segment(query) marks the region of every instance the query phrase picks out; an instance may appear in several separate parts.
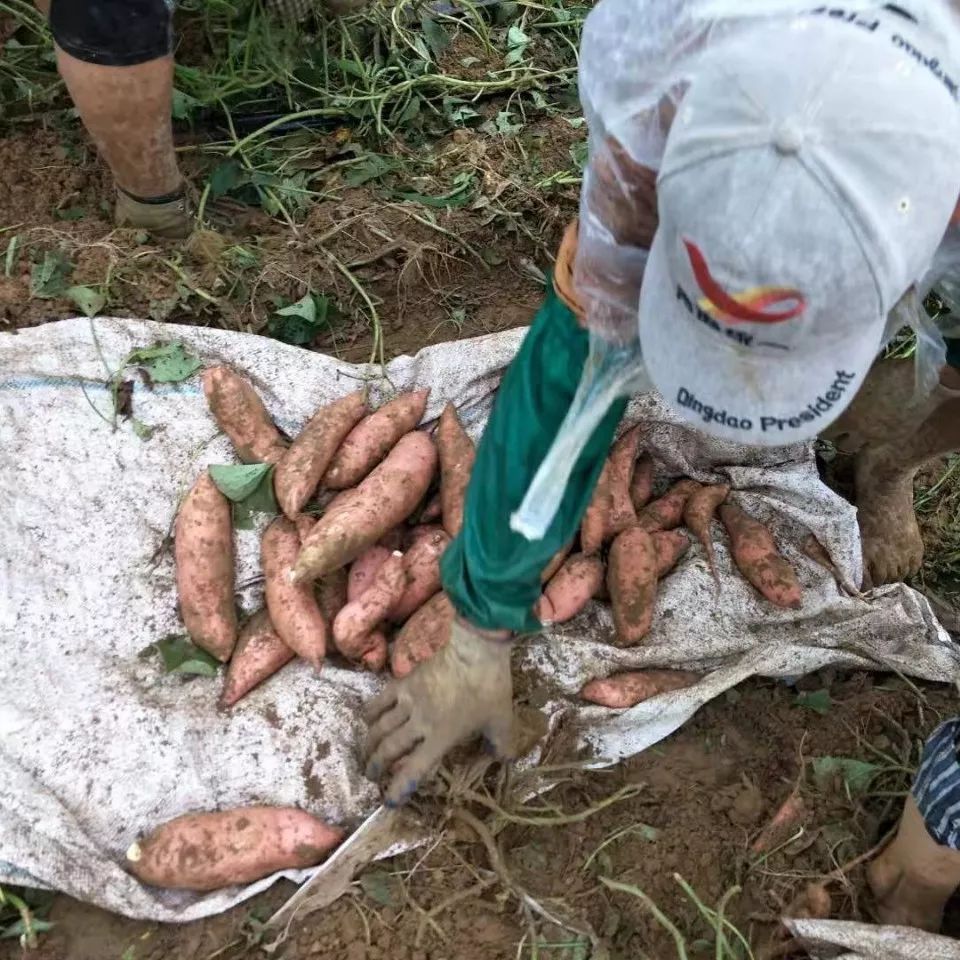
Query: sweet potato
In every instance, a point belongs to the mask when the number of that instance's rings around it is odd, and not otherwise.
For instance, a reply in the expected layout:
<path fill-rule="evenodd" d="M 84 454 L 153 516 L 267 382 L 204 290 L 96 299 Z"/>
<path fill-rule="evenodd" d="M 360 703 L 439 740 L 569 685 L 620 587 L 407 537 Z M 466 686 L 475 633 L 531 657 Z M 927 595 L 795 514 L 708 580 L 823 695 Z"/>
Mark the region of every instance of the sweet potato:
<path fill-rule="evenodd" d="M 442 506 L 439 491 L 427 499 L 418 519 L 418 524 L 431 524 L 442 520 Z"/>
<path fill-rule="evenodd" d="M 206 368 L 202 375 L 203 388 L 209 407 L 219 427 L 230 439 L 239 458 L 246 463 L 264 462 L 277 463 L 285 453 L 286 443 L 274 424 L 258 395 L 249 381 L 225 365 Z"/>
<path fill-rule="evenodd" d="M 606 539 L 609 539 L 636 523 L 636 512 L 631 501 L 630 491 L 641 433 L 639 424 L 625 432 L 614 444 L 608 462 L 609 467 L 608 486 L 610 501 L 609 512 L 606 523 Z"/>
<path fill-rule="evenodd" d="M 418 542 L 423 539 L 432 539 L 438 532 L 443 532 L 449 541 L 449 537 L 441 524 L 419 524 L 407 529 L 404 538 L 404 547 L 409 550 Z"/>
<path fill-rule="evenodd" d="M 845 577 L 834 563 L 828 551 L 814 534 L 810 533 L 801 544 L 801 551 L 808 557 L 832 575 L 840 589 L 853 596 L 863 599 L 863 594 Z"/>
<path fill-rule="evenodd" d="M 587 555 L 598 552 L 604 543 L 638 521 L 630 496 L 630 486 L 640 434 L 638 426 L 627 431 L 615 443 L 601 473 L 581 525 L 581 549 Z"/>
<path fill-rule="evenodd" d="M 604 679 L 596 679 L 589 682 L 583 687 L 580 694 L 581 698 L 593 703 L 612 708 L 628 708 L 660 694 L 692 686 L 701 679 L 701 675 L 692 672 L 669 670 L 641 670 L 621 673 Z"/>
<path fill-rule="evenodd" d="M 609 462 L 606 461 L 598 478 L 596 486 L 581 522 L 580 533 L 580 545 L 582 553 L 589 555 L 599 552 L 603 545 L 606 529 L 607 518 L 610 511 L 611 499 L 609 488 Z"/>
<path fill-rule="evenodd" d="M 772 534 L 766 527 L 733 504 L 724 504 L 719 507 L 720 518 L 730 537 L 732 556 L 737 567 L 746 579 L 767 599 L 778 607 L 799 610 L 802 600 L 802 590 L 792 566 L 777 551 Z"/>
<path fill-rule="evenodd" d="M 666 494 L 646 506 L 638 515 L 638 522 L 641 527 L 651 533 L 660 530 L 667 530 L 678 526 L 683 518 L 684 510 L 688 498 L 700 488 L 701 484 L 689 479 L 683 479 L 672 485 Z"/>
<path fill-rule="evenodd" d="M 401 597 L 405 583 L 402 553 L 394 552 L 383 562 L 359 597 L 347 603 L 333 622 L 333 638 L 338 650 L 349 659 L 357 659 L 365 653 L 369 646 L 368 640 L 371 633 L 385 618 L 390 609 Z"/>
<path fill-rule="evenodd" d="M 219 702 L 222 707 L 230 707 L 263 681 L 271 676 L 296 656 L 293 650 L 285 644 L 275 631 L 265 608 L 253 615 L 241 629 L 237 645 L 230 662 Z"/>
<path fill-rule="evenodd" d="M 687 527 L 698 539 L 704 548 L 709 568 L 715 580 L 719 586 L 719 576 L 716 569 L 714 547 L 711 535 L 711 525 L 717 509 L 726 499 L 730 491 L 730 486 L 725 484 L 702 487 L 691 494 L 684 507 L 684 522 Z"/>
<path fill-rule="evenodd" d="M 475 458 L 474 444 L 462 426 L 456 408 L 452 403 L 448 403 L 440 417 L 437 433 L 441 474 L 440 490 L 443 524 L 448 534 L 453 538 L 458 535 L 462 526 L 465 496 Z"/>
<path fill-rule="evenodd" d="M 555 553 L 541 574 L 541 583 L 544 584 L 550 581 L 553 577 L 563 565 L 567 558 L 572 547 L 572 540 Z"/>
<path fill-rule="evenodd" d="M 367 549 L 351 564 L 347 581 L 347 601 L 352 602 L 357 600 L 371 584 L 378 571 L 390 556 L 392 551 L 379 544 L 375 544 Z"/>
<path fill-rule="evenodd" d="M 581 554 L 574 554 L 564 562 L 559 570 L 546 585 L 544 592 L 535 608 L 535 613 L 542 623 L 564 623 L 576 616 L 596 593 L 603 583 L 604 575 L 603 563 L 598 557 Z"/>
<path fill-rule="evenodd" d="M 426 389 L 400 395 L 363 419 L 352 428 L 336 451 L 322 479 L 323 487 L 340 490 L 355 486 L 382 460 L 401 437 L 415 428 L 423 417 L 430 390 Z"/>
<path fill-rule="evenodd" d="M 247 884 L 283 869 L 308 867 L 319 863 L 344 837 L 344 832 L 296 808 L 253 806 L 224 811 L 190 814 L 167 822 L 130 847 L 126 854 L 128 868 L 142 882 L 163 888 L 208 891 L 228 886 Z"/>
<path fill-rule="evenodd" d="M 367 410 L 363 391 L 358 391 L 320 408 L 299 434 L 277 465 L 274 477 L 274 488 L 278 504 L 287 518 L 294 519 L 315 492 L 332 458 L 341 442 Z"/>
<path fill-rule="evenodd" d="M 658 565 L 656 551 L 652 538 L 642 527 L 635 526 L 619 534 L 611 546 L 608 563 L 607 583 L 611 597 L 613 618 L 616 630 L 616 646 L 631 647 L 640 642 L 650 629 L 654 612 Z"/>
<path fill-rule="evenodd" d="M 415 431 L 402 438 L 388 455 L 337 508 L 324 514 L 317 523 L 304 543 L 295 567 L 295 578 L 299 581 L 317 578 L 351 562 L 367 547 L 375 543 L 388 531 L 402 522 L 419 503 L 429 485 L 436 467 L 437 453 L 432 440 L 424 433 Z"/>
<path fill-rule="evenodd" d="M 416 665 L 427 660 L 448 642 L 455 614 L 454 608 L 444 592 L 439 592 L 409 618 L 396 637 L 391 654 L 391 666 L 394 677 L 401 678 L 409 674 Z"/>
<path fill-rule="evenodd" d="M 299 514 L 294 519 L 294 523 L 296 527 L 298 536 L 302 542 L 309 533 L 316 521 L 316 517 L 308 514 Z"/>
<path fill-rule="evenodd" d="M 291 521 L 281 517 L 273 521 L 264 533 L 261 544 L 261 559 L 265 582 L 266 603 L 274 628 L 284 642 L 300 656 L 319 669 L 326 652 L 327 627 L 310 583 L 292 583 L 291 572 L 301 546 L 295 527 Z"/>
<path fill-rule="evenodd" d="M 237 639 L 237 618 L 234 600 L 234 555 L 230 504 L 211 479 L 208 472 L 204 471 L 183 501 L 176 518 L 174 551 L 177 587 L 181 616 L 193 642 L 224 662 L 229 659 Z"/>
<path fill-rule="evenodd" d="M 387 615 L 389 620 L 395 623 L 402 623 L 436 593 L 440 590 L 441 582 L 439 560 L 450 541 L 449 535 L 439 526 L 434 533 L 421 537 L 410 546 L 403 558 L 404 584 L 401 596 L 391 607 Z"/>
<path fill-rule="evenodd" d="M 668 531 L 658 531 L 651 535 L 656 552 L 657 560 L 657 576 L 659 580 L 672 570 L 679 560 L 688 551 L 690 544 L 690 540 L 684 531 L 675 529 Z"/>
<path fill-rule="evenodd" d="M 630 498 L 637 515 L 652 497 L 654 480 L 654 462 L 648 453 L 643 453 L 636 462 L 630 484 Z"/>
<path fill-rule="evenodd" d="M 370 635 L 365 644 L 366 648 L 360 659 L 361 665 L 370 672 L 380 672 L 384 670 L 388 659 L 388 642 L 385 634 L 379 630 L 375 630 Z"/>
<path fill-rule="evenodd" d="M 341 568 L 328 574 L 317 582 L 315 589 L 316 599 L 326 624 L 331 625 L 336 616 L 348 601 L 348 576 L 346 568 Z"/>

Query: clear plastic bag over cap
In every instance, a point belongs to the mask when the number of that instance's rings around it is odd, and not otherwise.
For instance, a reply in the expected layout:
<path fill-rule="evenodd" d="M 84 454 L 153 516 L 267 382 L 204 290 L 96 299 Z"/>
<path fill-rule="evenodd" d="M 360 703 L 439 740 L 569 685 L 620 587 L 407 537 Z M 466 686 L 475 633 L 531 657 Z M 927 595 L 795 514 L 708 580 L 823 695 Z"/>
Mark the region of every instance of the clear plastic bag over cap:
<path fill-rule="evenodd" d="M 579 73 L 580 93 L 589 129 L 589 155 L 583 181 L 574 283 L 591 337 L 590 353 L 575 399 L 519 510 L 511 517 L 511 527 L 532 541 L 543 537 L 560 504 L 572 466 L 598 423 L 617 397 L 649 385 L 639 347 L 637 306 L 649 249 L 657 225 L 656 178 L 674 115 L 686 89 L 695 81 L 705 53 L 722 58 L 724 44 L 731 47 L 731 69 L 734 74 L 740 53 L 733 48 L 751 28 L 812 13 L 810 0 L 602 0 L 588 16 L 583 33 Z M 914 295 L 902 300 L 891 323 L 907 323 L 918 333 L 918 390 L 932 387 L 944 355 L 943 340 Z M 955 62 L 960 35 L 960 22 L 946 0 L 906 0 L 897 6 L 937 40 Z M 899 15 L 878 2 L 849 2 L 827 15 L 849 18 Z"/>
<path fill-rule="evenodd" d="M 588 327 L 614 344 L 626 345 L 637 338 L 637 309 L 646 255 L 656 223 L 655 179 L 674 114 L 687 86 L 696 80 L 700 61 L 705 51 L 722 56 L 722 46 L 740 39 L 744 31 L 765 21 L 809 14 L 818 5 L 807 0 L 601 0 L 586 19 L 581 47 L 579 89 L 589 129 L 589 155 L 582 188 L 578 253 L 574 277 Z M 937 38 L 955 63 L 957 58 L 960 18 L 947 0 L 904 0 L 896 5 Z M 830 9 L 830 15 L 854 17 L 884 10 L 885 3 L 852 1 Z M 882 15 L 896 17 L 888 8 Z M 735 71 L 736 56 L 730 56 Z"/>

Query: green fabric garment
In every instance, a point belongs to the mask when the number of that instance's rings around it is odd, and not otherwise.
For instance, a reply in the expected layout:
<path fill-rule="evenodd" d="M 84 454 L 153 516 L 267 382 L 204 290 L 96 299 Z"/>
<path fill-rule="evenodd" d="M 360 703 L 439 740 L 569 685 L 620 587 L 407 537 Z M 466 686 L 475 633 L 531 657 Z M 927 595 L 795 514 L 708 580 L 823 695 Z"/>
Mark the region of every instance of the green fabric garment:
<path fill-rule="evenodd" d="M 455 608 L 468 621 L 479 628 L 532 632 L 541 628 L 531 609 L 541 593 L 540 574 L 554 554 L 574 536 L 591 496 L 626 405 L 625 398 L 614 403 L 590 439 L 574 469 L 557 516 L 543 540 L 531 542 L 509 528 L 509 517 L 518 507 L 551 444 L 575 394 L 588 351 L 588 334 L 577 323 L 573 313 L 557 298 L 552 288 L 502 382 L 480 444 L 467 493 L 463 529 L 443 555 L 441 565 L 443 584 Z"/>

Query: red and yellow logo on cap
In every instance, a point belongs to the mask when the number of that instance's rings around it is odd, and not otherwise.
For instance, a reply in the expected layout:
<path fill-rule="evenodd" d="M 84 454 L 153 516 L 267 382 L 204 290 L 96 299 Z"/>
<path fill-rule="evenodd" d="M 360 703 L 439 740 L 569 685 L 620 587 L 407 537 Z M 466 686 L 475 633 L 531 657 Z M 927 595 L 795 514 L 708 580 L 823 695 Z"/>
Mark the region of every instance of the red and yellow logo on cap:
<path fill-rule="evenodd" d="M 695 279 L 704 295 L 698 302 L 699 307 L 715 319 L 731 323 L 747 322 L 764 323 L 779 323 L 795 318 L 803 313 L 806 307 L 806 298 L 802 292 L 794 288 L 771 286 L 758 286 L 732 294 L 723 289 L 711 274 L 704 255 L 697 245 L 689 240 L 683 239 Z M 781 309 L 771 310 L 770 308 L 782 304 Z"/>

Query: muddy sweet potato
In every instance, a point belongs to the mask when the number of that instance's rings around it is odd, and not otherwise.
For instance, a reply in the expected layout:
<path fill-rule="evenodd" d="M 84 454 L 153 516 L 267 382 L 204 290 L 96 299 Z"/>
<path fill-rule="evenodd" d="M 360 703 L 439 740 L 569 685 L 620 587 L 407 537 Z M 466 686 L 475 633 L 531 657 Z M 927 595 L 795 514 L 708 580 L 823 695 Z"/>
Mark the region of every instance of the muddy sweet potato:
<path fill-rule="evenodd" d="M 615 443 L 599 477 L 596 488 L 584 516 L 581 526 L 581 549 L 588 555 L 598 552 L 604 543 L 638 521 L 630 496 L 630 489 L 640 434 L 639 424 L 625 432 Z"/>
<path fill-rule="evenodd" d="M 295 656 L 293 650 L 287 646 L 275 631 L 265 608 L 253 615 L 241 629 L 236 648 L 230 661 L 219 703 L 223 708 L 232 706 L 255 687 L 278 671 Z"/>
<path fill-rule="evenodd" d="M 611 598 L 613 618 L 616 630 L 615 646 L 630 647 L 640 642 L 650 629 L 654 612 L 658 564 L 655 545 L 649 533 L 637 525 L 619 534 L 611 546 L 608 562 L 607 584 Z"/>
<path fill-rule="evenodd" d="M 462 526 L 465 496 L 475 458 L 475 450 L 473 442 L 462 427 L 456 408 L 452 403 L 448 403 L 440 417 L 437 434 L 441 475 L 440 491 L 443 525 L 450 537 L 457 537 Z"/>
<path fill-rule="evenodd" d="M 391 654 L 391 667 L 393 675 L 398 678 L 408 675 L 416 665 L 429 659 L 448 642 L 455 614 L 454 608 L 444 592 L 436 594 L 409 618 L 396 637 Z"/>
<path fill-rule="evenodd" d="M 317 864 L 343 840 L 343 831 L 295 808 L 254 806 L 224 811 L 192 814 L 179 817 L 159 827 L 130 847 L 126 855 L 128 869 L 143 883 L 163 888 L 208 891 L 230 886 L 247 884 L 283 869 L 304 868 Z"/>
<path fill-rule="evenodd" d="M 432 524 L 442 520 L 442 506 L 439 491 L 427 499 L 417 519 L 418 524 Z"/>
<path fill-rule="evenodd" d="M 234 557 L 231 510 L 229 503 L 205 470 L 182 502 L 176 518 L 174 549 L 177 588 L 182 619 L 193 642 L 223 662 L 229 659 L 237 640 L 237 618 L 234 600 Z"/>
<path fill-rule="evenodd" d="M 730 537 L 733 560 L 744 577 L 767 599 L 778 607 L 790 609 L 799 609 L 802 602 L 802 590 L 794 570 L 783 556 L 777 551 L 773 537 L 767 528 L 734 504 L 724 504 L 719 507 L 720 518 Z"/>
<path fill-rule="evenodd" d="M 279 507 L 288 518 L 294 519 L 315 492 L 339 445 L 367 410 L 363 391 L 358 391 L 321 407 L 305 426 L 277 465 L 274 477 L 274 489 Z"/>
<path fill-rule="evenodd" d="M 450 541 L 449 535 L 439 526 L 433 533 L 422 536 L 409 547 L 403 558 L 404 584 L 402 593 L 398 601 L 388 611 L 387 618 L 394 623 L 403 623 L 419 608 L 441 589 L 441 580 L 439 560 Z"/>
<path fill-rule="evenodd" d="M 658 531 L 651 535 L 656 552 L 657 560 L 657 576 L 659 580 L 670 572 L 690 547 L 690 539 L 684 531 L 676 529 L 668 531 Z"/>
<path fill-rule="evenodd" d="M 683 518 L 686 501 L 700 488 L 701 484 L 689 479 L 683 479 L 672 485 L 666 494 L 650 503 L 638 513 L 638 524 L 650 533 L 660 530 L 669 530 L 679 525 Z"/>
<path fill-rule="evenodd" d="M 430 483 L 436 468 L 437 452 L 432 440 L 424 433 L 415 431 L 402 438 L 384 460 L 354 490 L 346 491 L 344 500 L 334 509 L 327 511 L 315 525 L 303 545 L 295 567 L 295 578 L 299 581 L 315 579 L 351 562 L 367 547 L 375 543 L 387 532 L 404 521 L 421 500 Z"/>
<path fill-rule="evenodd" d="M 581 689 L 580 697 L 589 702 L 612 708 L 628 708 L 663 693 L 688 687 L 696 683 L 701 679 L 701 675 L 692 672 L 669 670 L 641 670 L 621 673 L 604 679 L 597 679 L 589 682 Z"/>
<path fill-rule="evenodd" d="M 554 554 L 548 564 L 541 573 L 541 583 L 544 584 L 550 581 L 553 577 L 563 565 L 567 558 L 572 548 L 573 541 L 570 541 Z"/>
<path fill-rule="evenodd" d="M 359 659 L 369 647 L 369 635 L 386 617 L 389 610 L 401 597 L 405 584 L 405 580 L 402 553 L 394 552 L 381 564 L 359 596 L 346 604 L 333 622 L 333 639 L 338 650 L 349 659 Z"/>
<path fill-rule="evenodd" d="M 566 560 L 555 575 L 551 578 L 535 608 L 535 614 L 542 623 L 565 623 L 580 613 L 603 584 L 604 574 L 603 562 L 597 557 L 580 554 L 574 554 Z"/>
<path fill-rule="evenodd" d="M 719 576 L 716 569 L 714 548 L 711 532 L 711 525 L 717 509 L 726 499 L 730 491 L 730 486 L 726 484 L 702 486 L 691 494 L 684 507 L 684 524 L 697 538 L 704 548 L 709 568 L 715 580 L 719 585 Z"/>
<path fill-rule="evenodd" d="M 387 636 L 380 630 L 374 630 L 364 643 L 365 649 L 359 661 L 363 668 L 371 672 L 380 672 L 385 669 L 389 654 Z"/>
<path fill-rule="evenodd" d="M 248 380 L 226 366 L 221 365 L 207 368 L 203 371 L 202 378 L 203 387 L 209 408 L 220 428 L 230 439 L 239 458 L 246 463 L 266 462 L 277 463 L 285 453 L 286 443 L 274 424 L 257 393 Z"/>
<path fill-rule="evenodd" d="M 654 478 L 654 462 L 648 453 L 643 453 L 636 462 L 630 484 L 630 499 L 637 515 L 648 504 L 653 492 Z"/>
<path fill-rule="evenodd" d="M 430 390 L 426 389 L 404 394 L 385 404 L 356 424 L 343 440 L 333 457 L 321 481 L 324 487 L 340 490 L 355 486 L 382 460 L 402 436 L 414 429 L 423 417 Z"/>
<path fill-rule="evenodd" d="M 316 583 L 315 588 L 315 596 L 319 607 L 327 625 L 331 625 L 336 616 L 348 601 L 348 574 L 346 568 L 341 568 L 331 572 Z"/>
<path fill-rule="evenodd" d="M 273 521 L 264 532 L 261 544 L 261 560 L 265 583 L 266 605 L 275 630 L 284 642 L 303 658 L 319 669 L 326 652 L 327 626 L 315 596 L 312 583 L 294 583 L 290 577 L 300 549 L 300 541 L 293 523 L 282 516 Z"/>
<path fill-rule="evenodd" d="M 347 601 L 352 602 L 357 600 L 371 584 L 378 571 L 390 556 L 393 551 L 379 544 L 375 544 L 364 551 L 350 566 L 347 582 Z"/>

